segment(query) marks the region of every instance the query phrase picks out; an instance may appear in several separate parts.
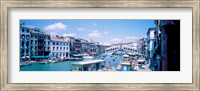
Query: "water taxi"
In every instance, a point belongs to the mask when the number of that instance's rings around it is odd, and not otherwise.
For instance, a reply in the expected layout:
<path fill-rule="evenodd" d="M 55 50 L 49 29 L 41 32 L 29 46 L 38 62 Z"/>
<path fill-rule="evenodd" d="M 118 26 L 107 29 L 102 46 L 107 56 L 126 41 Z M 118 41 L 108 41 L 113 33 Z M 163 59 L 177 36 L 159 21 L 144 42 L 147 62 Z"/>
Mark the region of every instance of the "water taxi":
<path fill-rule="evenodd" d="M 101 66 L 104 65 L 105 65 L 106 60 L 87 60 L 89 61 L 84 61 L 73 63 L 72 64 L 72 65 L 77 66 L 81 68 L 81 71 L 94 71 L 95 70 L 96 71 L 104 67 Z"/>
<path fill-rule="evenodd" d="M 91 59 L 95 57 L 92 56 L 87 55 L 89 54 L 83 54 L 83 58 L 86 59 Z"/>

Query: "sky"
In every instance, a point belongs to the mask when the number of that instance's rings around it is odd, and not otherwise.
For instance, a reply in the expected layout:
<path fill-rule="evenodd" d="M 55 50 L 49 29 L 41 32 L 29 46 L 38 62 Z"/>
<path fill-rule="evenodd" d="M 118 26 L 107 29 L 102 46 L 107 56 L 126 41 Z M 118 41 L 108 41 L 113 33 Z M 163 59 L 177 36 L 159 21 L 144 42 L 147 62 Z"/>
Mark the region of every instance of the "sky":
<path fill-rule="evenodd" d="M 43 32 L 48 32 L 52 37 L 56 35 L 63 36 L 72 36 L 76 38 L 81 38 L 98 42 L 105 44 L 109 44 L 125 42 L 131 42 L 138 39 L 145 37 L 146 37 L 146 35 L 148 28 L 155 27 L 154 20 L 101 20 L 68 20 L 70 19 L 64 20 L 51 20 L 47 19 L 49 20 L 20 20 L 20 24 L 24 24 L 23 23 L 27 26 L 40 28 Z"/>

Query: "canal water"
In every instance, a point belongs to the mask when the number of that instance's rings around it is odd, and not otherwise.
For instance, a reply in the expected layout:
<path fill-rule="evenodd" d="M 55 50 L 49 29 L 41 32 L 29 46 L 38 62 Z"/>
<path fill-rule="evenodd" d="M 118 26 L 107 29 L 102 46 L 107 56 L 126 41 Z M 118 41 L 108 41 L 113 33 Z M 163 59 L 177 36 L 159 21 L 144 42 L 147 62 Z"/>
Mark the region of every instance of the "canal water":
<path fill-rule="evenodd" d="M 33 63 L 32 65 L 28 66 L 26 66 L 20 67 L 20 71 L 70 71 L 75 69 L 79 69 L 78 68 L 77 66 L 73 66 L 72 63 L 83 61 L 91 60 L 102 59 L 102 56 L 97 56 L 92 59 L 85 59 L 78 61 L 70 60 L 63 62 L 53 63 L 43 64 Z M 105 59 L 106 61 L 105 67 L 110 67 L 108 66 L 116 67 L 116 65 L 120 63 L 122 60 L 123 62 L 123 56 L 121 55 L 111 55 L 113 56 L 107 55 L 109 56 L 104 57 L 104 61 Z M 113 60 L 114 59 L 116 60 Z"/>

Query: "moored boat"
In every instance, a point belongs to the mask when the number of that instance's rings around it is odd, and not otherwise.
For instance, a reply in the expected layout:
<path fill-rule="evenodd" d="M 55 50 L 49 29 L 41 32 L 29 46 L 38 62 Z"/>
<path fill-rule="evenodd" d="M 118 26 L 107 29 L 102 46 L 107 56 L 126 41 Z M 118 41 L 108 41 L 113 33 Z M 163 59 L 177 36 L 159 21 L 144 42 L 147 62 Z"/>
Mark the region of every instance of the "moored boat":
<path fill-rule="evenodd" d="M 92 56 L 87 55 L 89 54 L 84 54 L 83 57 L 85 59 L 91 59 L 95 57 Z"/>

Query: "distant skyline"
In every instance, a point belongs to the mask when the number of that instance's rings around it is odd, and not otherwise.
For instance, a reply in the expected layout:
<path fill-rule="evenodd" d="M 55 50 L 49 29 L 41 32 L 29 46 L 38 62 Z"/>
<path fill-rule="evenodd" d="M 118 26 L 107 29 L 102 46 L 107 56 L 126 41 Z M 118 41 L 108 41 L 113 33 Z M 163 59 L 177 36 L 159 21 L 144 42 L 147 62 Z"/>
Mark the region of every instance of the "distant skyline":
<path fill-rule="evenodd" d="M 20 20 L 20 24 L 24 23 L 27 26 L 39 28 L 44 32 L 48 32 L 51 36 L 59 35 L 60 36 L 72 36 L 77 38 L 81 38 L 98 42 L 105 44 L 117 43 L 124 42 L 131 42 L 138 39 L 145 37 L 146 37 L 146 35 L 148 28 L 155 27 L 154 20 L 101 20 L 68 20 L 70 19 L 66 20 L 38 20 L 34 19 L 36 20 Z"/>

